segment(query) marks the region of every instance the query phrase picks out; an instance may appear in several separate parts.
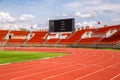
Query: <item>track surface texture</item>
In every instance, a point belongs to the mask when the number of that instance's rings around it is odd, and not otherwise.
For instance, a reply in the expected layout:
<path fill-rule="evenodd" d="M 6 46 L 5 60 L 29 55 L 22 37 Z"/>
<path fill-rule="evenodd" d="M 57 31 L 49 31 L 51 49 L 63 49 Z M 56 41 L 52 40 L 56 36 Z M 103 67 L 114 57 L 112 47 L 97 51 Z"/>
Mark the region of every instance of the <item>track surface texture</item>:
<path fill-rule="evenodd" d="M 3 65 L 0 65 L 0 80 L 120 80 L 120 52 L 107 50 L 88 49 L 84 49 L 66 48 L 25 48 L 21 49 L 18 50 L 22 50 L 35 51 L 60 52 L 68 52 L 68 55 L 62 57 L 47 59 L 31 61 L 15 63 Z M 10 48 L 5 48 L 8 49 Z"/>

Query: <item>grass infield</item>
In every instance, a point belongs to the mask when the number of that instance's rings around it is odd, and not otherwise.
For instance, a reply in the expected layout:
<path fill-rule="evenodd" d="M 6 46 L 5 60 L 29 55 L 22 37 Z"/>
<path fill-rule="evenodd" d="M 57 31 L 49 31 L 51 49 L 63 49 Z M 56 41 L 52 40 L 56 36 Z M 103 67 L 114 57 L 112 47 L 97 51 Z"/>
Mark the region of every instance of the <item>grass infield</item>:
<path fill-rule="evenodd" d="M 0 64 L 10 63 L 17 62 L 27 61 L 31 60 L 35 60 L 43 58 L 48 58 L 62 56 L 67 55 L 64 53 L 60 53 L 46 52 L 33 52 L 19 51 L 8 51 L 0 50 Z"/>

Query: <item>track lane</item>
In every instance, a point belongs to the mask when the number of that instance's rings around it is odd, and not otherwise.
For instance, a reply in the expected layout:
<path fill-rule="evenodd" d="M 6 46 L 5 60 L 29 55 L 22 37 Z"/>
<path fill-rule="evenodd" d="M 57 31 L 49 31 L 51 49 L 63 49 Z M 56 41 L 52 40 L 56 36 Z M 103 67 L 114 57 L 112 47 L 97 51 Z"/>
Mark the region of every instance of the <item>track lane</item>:
<path fill-rule="evenodd" d="M 116 75 L 109 80 L 119 80 L 120 78 L 120 73 Z"/>
<path fill-rule="evenodd" d="M 102 67 L 95 67 L 96 65 L 105 63 L 105 62 L 111 60 L 109 59 L 107 60 L 103 60 L 103 62 L 99 63 L 97 62 L 95 65 L 95 63 L 91 65 L 88 65 L 87 63 L 87 67 L 86 67 L 82 69 L 78 69 L 67 72 L 65 72 L 61 74 L 52 76 L 53 77 L 49 77 L 42 80 L 63 80 L 61 79 L 70 80 L 74 80 L 76 77 L 81 76 L 82 76 L 89 73 L 95 71 L 93 70 L 97 70 L 101 68 Z M 93 59 L 93 61 L 94 61 L 94 60 Z M 91 61 L 91 63 L 92 63 L 92 62 Z M 64 76 L 64 77 L 63 78 L 63 76 Z"/>
<path fill-rule="evenodd" d="M 11 68 L 11 67 L 6 69 L 6 68 L 4 70 L 2 70 L 0 72 L 3 75 L 4 72 L 7 73 L 13 71 L 13 70 L 17 70 L 18 69 L 18 70 L 22 68 L 24 68 L 22 70 L 28 69 L 27 68 L 33 68 L 33 67 L 36 68 L 35 66 L 38 66 L 41 67 L 41 66 L 48 66 L 48 64 L 51 64 L 52 65 L 52 64 L 60 63 L 61 62 L 73 61 L 74 58 L 73 57 L 67 57 L 67 60 L 66 57 L 56 58 L 55 59 L 50 59 L 46 61 L 46 60 L 42 60 L 42 62 L 38 62 L 38 63 L 32 63 L 32 65 L 30 64 L 25 65 L 23 64 L 23 66 L 22 65 L 21 66 L 15 66 Z M 77 59 L 77 56 L 78 58 L 81 58 L 81 59 L 84 58 L 85 59 L 86 56 L 89 56 L 90 54 L 88 54 L 86 55 L 86 54 L 83 55 L 79 57 L 78 57 L 79 55 L 77 55 L 75 57 Z M 58 60 L 56 61 L 56 59 Z M 34 64 L 36 65 L 34 66 Z M 41 60 L 40 60 L 41 61 Z M 33 61 L 34 62 L 34 61 Z M 22 66 L 22 67 L 21 66 Z"/>
<path fill-rule="evenodd" d="M 18 73 L 17 75 L 19 75 L 19 76 L 23 74 L 22 73 L 23 73 L 25 72 L 21 72 L 21 74 Z M 30 75 L 30 72 L 35 71 L 33 70 L 31 71 L 27 71 Z M 89 58 L 87 57 L 86 56 L 82 58 L 85 60 L 85 58 Z M 4 79 L 7 77 L 2 76 L 0 77 L 3 78 L 4 77 Z M 7 76 L 8 79 L 10 77 L 8 75 L 4 75 Z M 10 75 L 15 76 L 13 74 Z M 82 59 L 81 57 L 80 61 Z M 89 56 L 91 56 L 90 54 Z M 47 64 L 46 66 L 48 66 Z M 42 70 L 44 70 L 43 68 Z M 37 71 L 39 71 L 38 69 Z M 15 75 L 16 76 L 16 72 Z M 78 56 L 78 55 L 77 54 L 77 56 Z M 93 55 L 92 54 L 92 56 L 93 56 Z M 66 65 L 66 62 L 65 63 Z M 56 64 L 56 63 L 55 62 L 55 64 Z M 67 64 L 68 64 L 68 63 L 67 62 Z M 40 66 L 40 68 L 41 68 L 41 67 Z M 51 68 L 52 68 L 52 67 L 51 66 Z"/>
<path fill-rule="evenodd" d="M 54 74 L 51 74 L 52 72 L 55 72 L 56 73 L 56 71 L 58 71 L 58 73 L 61 73 L 59 71 L 64 71 L 64 72 L 67 72 L 65 71 L 66 70 L 66 68 L 65 69 L 62 69 L 62 70 L 60 69 L 60 70 L 53 70 L 51 72 L 50 71 L 44 74 L 44 73 L 36 73 L 32 75 L 32 74 L 31 75 L 27 75 L 29 79 L 25 78 L 26 80 L 31 80 L 30 77 L 31 76 L 35 78 L 35 80 L 41 80 L 43 77 L 46 77 L 46 75 L 45 74 L 48 74 L 47 76 L 49 75 L 49 76 Z M 99 59 L 99 57 L 101 58 L 100 55 L 94 57 L 94 60 L 96 60 Z M 78 64 L 78 65 L 84 65 L 84 66 L 87 66 L 85 64 Z M 87 62 L 92 61 L 92 59 L 91 60 L 86 60 Z M 71 70 L 73 70 L 73 68 L 69 66 Z M 38 78 L 39 75 L 42 75 L 42 76 L 40 76 L 40 78 Z M 74 68 L 74 69 L 77 69 L 77 68 Z M 26 76 L 23 76 L 23 77 L 26 77 Z M 77 66 L 78 68 L 79 66 Z M 36 77 L 34 77 L 35 75 Z M 19 78 L 21 78 L 20 76 Z M 37 77 L 38 79 L 36 79 Z M 82 63 L 82 62 L 79 62 Z M 99 57 L 98 56 L 99 56 Z M 103 57 L 103 56 L 102 56 Z M 37 75 L 37 76 L 36 75 Z M 44 75 L 44 76 L 43 76 Z"/>
<path fill-rule="evenodd" d="M 83 76 L 79 78 L 75 79 L 76 80 L 93 80 L 91 79 L 100 80 L 111 80 L 112 77 L 120 73 L 120 70 L 116 69 L 115 68 L 120 66 L 120 63 L 116 63 L 112 65 L 115 65 L 111 67 L 106 67 L 96 72 L 94 72 L 85 76 Z M 104 74 L 104 75 L 103 76 L 103 74 Z"/>
<path fill-rule="evenodd" d="M 20 72 L 14 74 L 10 74 L 10 76 L 8 75 L 9 76 L 5 77 L 6 75 L 1 77 L 1 78 L 6 80 L 6 78 L 8 79 L 10 78 L 8 77 L 13 77 L 18 76 L 27 74 L 26 73 L 24 72 L 18 73 Z M 49 69 L 47 66 L 47 69 L 43 69 L 41 66 L 39 69 L 35 70 L 27 70 L 27 73 L 28 74 L 29 74 L 31 73 L 32 75 L 33 71 L 38 71 L 36 72 L 40 71 L 40 69 L 43 71 L 51 69 L 51 66 Z M 58 65 L 54 67 L 52 65 L 52 69 L 56 68 L 57 66 L 58 68 Z M 63 66 L 68 65 L 68 62 L 66 65 L 66 61 L 64 65 L 63 63 Z M 55 64 L 56 64 L 56 63 L 55 62 Z M 71 64 L 70 63 L 70 65 L 71 65 Z"/>
<path fill-rule="evenodd" d="M 5 80 L 76 80 L 93 80 L 92 77 L 96 79 L 94 80 L 101 80 L 98 78 L 100 73 L 102 76 L 102 80 L 111 80 L 109 79 L 117 80 L 120 78 L 119 74 L 120 74 L 118 67 L 120 67 L 120 65 L 118 64 L 117 64 L 120 60 L 120 56 L 119 52 L 109 51 L 90 49 L 72 49 L 74 48 L 68 49 L 61 48 L 60 47 L 59 52 L 64 52 L 66 51 L 71 52 L 75 51 L 72 54 L 64 57 L 49 59 L 45 60 L 29 61 L 31 62 L 18 63 L 6 65 L 0 66 L 0 79 Z M 53 51 L 54 53 L 55 48 L 50 48 L 47 50 Z M 105 78 L 104 74 L 105 74 L 111 76 L 106 78 Z M 36 51 L 40 51 L 41 48 L 37 48 Z M 42 51 L 46 50 L 44 47 Z M 32 69 L 34 68 L 39 68 L 37 69 Z M 113 74 L 111 73 L 109 72 L 113 72 Z M 23 66 L 23 68 L 20 67 Z M 26 71 L 21 71 L 24 70 Z M 118 70 L 117 72 L 115 71 Z M 58 50 L 57 48 L 56 50 Z M 90 53 L 87 53 L 88 52 Z M 84 78 L 81 78 L 82 77 Z"/>

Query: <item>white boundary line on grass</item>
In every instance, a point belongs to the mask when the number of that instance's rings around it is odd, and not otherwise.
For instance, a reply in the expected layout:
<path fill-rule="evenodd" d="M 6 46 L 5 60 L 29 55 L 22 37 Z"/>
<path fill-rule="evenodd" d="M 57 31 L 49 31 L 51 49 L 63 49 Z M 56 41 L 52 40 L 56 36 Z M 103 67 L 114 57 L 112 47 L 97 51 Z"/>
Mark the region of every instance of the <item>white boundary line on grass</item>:
<path fill-rule="evenodd" d="M 5 64 L 0 64 L 0 66 L 5 65 L 11 64 L 9 63 L 3 63 Z"/>

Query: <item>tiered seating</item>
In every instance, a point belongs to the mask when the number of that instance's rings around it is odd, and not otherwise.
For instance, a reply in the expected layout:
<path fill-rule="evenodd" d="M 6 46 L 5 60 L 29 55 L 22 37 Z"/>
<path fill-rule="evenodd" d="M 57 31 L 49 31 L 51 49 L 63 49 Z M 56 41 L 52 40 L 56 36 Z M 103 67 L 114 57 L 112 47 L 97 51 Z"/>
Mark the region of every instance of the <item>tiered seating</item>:
<path fill-rule="evenodd" d="M 12 36 L 10 37 L 12 38 L 8 39 L 7 44 L 23 44 L 25 42 L 26 38 L 29 33 L 28 31 L 11 31 L 9 34 Z"/>
<path fill-rule="evenodd" d="M 55 39 L 55 37 L 51 39 L 47 40 L 46 44 L 54 44 L 60 40 L 60 38 L 64 38 L 64 36 L 66 40 L 71 34 L 72 33 L 62 33 L 57 37 Z M 54 35 L 52 36 L 56 36 L 56 33 L 54 34 L 47 35 L 49 36 Z"/>
<path fill-rule="evenodd" d="M 120 30 L 118 31 L 110 37 L 109 38 L 105 38 L 101 40 L 98 44 L 115 44 L 120 41 Z"/>
<path fill-rule="evenodd" d="M 90 31 L 92 29 L 89 29 L 85 30 L 80 30 L 75 32 L 70 38 L 66 39 L 61 39 L 59 43 L 60 44 L 73 44 L 80 39 L 83 34 L 87 31 Z"/>
<path fill-rule="evenodd" d="M 29 31 L 11 31 L 10 34 L 12 34 L 16 36 L 27 36 L 29 33 Z"/>
<path fill-rule="evenodd" d="M 45 44 L 55 44 L 55 41 L 56 43 L 59 39 L 56 35 L 58 34 L 56 33 L 50 33 L 52 34 L 48 34 L 46 37 L 46 41 Z"/>
<path fill-rule="evenodd" d="M 0 43 L 4 41 L 4 37 L 7 35 L 8 31 L 9 30 L 0 30 Z"/>
<path fill-rule="evenodd" d="M 68 37 L 72 34 L 70 33 L 62 33 L 61 36 L 66 36 Z"/>
<path fill-rule="evenodd" d="M 114 26 L 107 26 L 102 28 L 96 29 L 84 29 L 76 31 L 72 34 L 73 33 L 60 32 L 62 33 L 53 33 L 47 34 L 47 31 L 46 30 L 34 31 L 31 32 L 27 31 L 12 31 L 4 30 L 0 30 L 0 43 L 5 42 L 1 45 L 6 44 L 24 44 L 22 43 L 29 44 L 44 44 L 42 43 L 47 44 L 64 44 L 62 45 L 71 44 L 76 44 L 74 43 L 83 44 L 113 44 L 120 43 L 120 25 L 116 25 Z"/>
<path fill-rule="evenodd" d="M 101 39 L 103 38 L 100 37 L 93 37 L 89 38 L 82 39 L 77 43 L 80 44 L 94 44 Z"/>
<path fill-rule="evenodd" d="M 106 34 L 109 30 L 114 29 L 119 29 L 120 27 L 120 25 L 116 25 L 118 26 L 109 26 L 100 28 L 97 30 L 95 30 L 97 31 L 93 33 L 95 34 Z"/>
<path fill-rule="evenodd" d="M 55 38 L 57 34 L 58 33 L 50 33 L 46 36 L 46 40 L 47 39 Z"/>
<path fill-rule="evenodd" d="M 47 40 L 46 44 L 54 44 L 60 39 L 50 39 L 48 40 Z"/>
<path fill-rule="evenodd" d="M 33 37 L 32 35 L 31 40 L 30 38 L 27 42 L 27 44 L 40 44 L 44 42 L 45 42 L 44 36 L 45 36 L 47 32 L 45 31 L 33 31 L 32 33 Z"/>
<path fill-rule="evenodd" d="M 9 39 L 6 44 L 23 44 L 25 40 L 23 39 Z"/>

